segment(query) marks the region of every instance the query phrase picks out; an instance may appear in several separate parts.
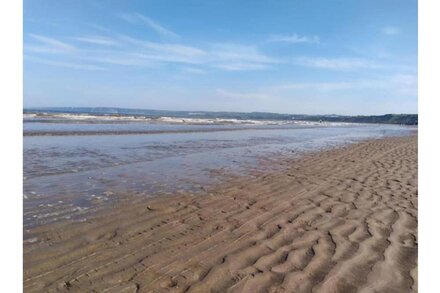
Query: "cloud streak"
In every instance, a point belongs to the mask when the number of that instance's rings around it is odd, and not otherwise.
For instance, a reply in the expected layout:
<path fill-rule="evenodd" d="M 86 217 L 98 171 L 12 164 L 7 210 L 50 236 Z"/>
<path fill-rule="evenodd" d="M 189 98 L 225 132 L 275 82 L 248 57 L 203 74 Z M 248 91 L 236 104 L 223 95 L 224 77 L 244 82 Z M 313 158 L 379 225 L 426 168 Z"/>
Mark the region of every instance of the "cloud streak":
<path fill-rule="evenodd" d="M 348 71 L 362 69 L 377 69 L 383 66 L 371 60 L 356 58 L 322 58 L 320 57 L 316 58 L 302 57 L 294 60 L 293 64 L 309 67 L 331 70 L 344 71 Z"/>
<path fill-rule="evenodd" d="M 197 68 L 191 67 L 186 67 L 182 69 L 182 71 L 187 73 L 194 74 L 205 74 L 206 72 L 205 70 Z"/>
<path fill-rule="evenodd" d="M 53 66 L 58 67 L 62 67 L 72 69 L 81 70 L 100 71 L 105 70 L 105 68 L 94 65 L 68 62 L 60 61 L 49 60 L 47 59 L 30 56 L 25 55 L 24 58 L 25 60 L 37 63 Z"/>
<path fill-rule="evenodd" d="M 56 39 L 36 34 L 28 34 L 31 38 L 37 41 L 37 44 L 29 45 L 24 48 L 28 50 L 39 53 L 55 54 L 66 53 L 71 53 L 77 50 L 74 46 Z"/>
<path fill-rule="evenodd" d="M 220 88 L 219 88 L 214 92 L 220 96 L 232 99 L 239 100 L 248 100 L 252 101 L 261 100 L 270 100 L 275 97 L 274 96 L 268 93 L 259 93 L 245 92 L 247 93 L 237 92 L 231 91 Z"/>
<path fill-rule="evenodd" d="M 393 75 L 390 75 L 375 79 L 362 79 L 337 82 L 322 82 L 300 83 L 289 83 L 276 86 L 269 89 L 274 92 L 285 92 L 301 90 L 311 91 L 323 94 L 330 93 L 340 93 L 346 91 L 354 91 L 377 90 L 391 92 L 400 95 L 417 95 L 417 75 L 407 74 L 397 74 Z"/>
<path fill-rule="evenodd" d="M 119 17 L 125 21 L 134 24 L 144 24 L 161 36 L 169 38 L 179 38 L 178 34 L 166 28 L 157 22 L 150 18 L 138 13 L 133 13 L 129 14 L 127 13 L 123 13 L 125 14 L 120 14 Z"/>
<path fill-rule="evenodd" d="M 96 35 L 78 36 L 69 38 L 78 42 L 76 47 L 52 38 L 39 35 L 30 35 L 38 42 L 38 46 L 26 44 L 26 50 L 35 53 L 51 54 L 55 53 L 68 55 L 70 60 L 74 58 L 87 62 L 111 65 L 147 67 L 153 67 L 161 64 L 174 63 L 185 65 L 195 65 L 227 71 L 242 71 L 263 70 L 282 61 L 262 53 L 257 47 L 253 46 L 230 43 L 223 43 L 207 44 L 202 48 L 174 42 L 162 43 L 143 40 L 124 35 L 117 34 L 111 37 Z"/>
<path fill-rule="evenodd" d="M 350 99 L 363 98 L 368 98 L 368 95 L 374 94 L 374 98 L 388 98 L 389 96 L 400 97 L 410 97 L 417 96 L 417 75 L 407 75 L 397 74 L 395 75 L 390 75 L 375 79 L 364 79 L 340 81 L 336 82 L 331 81 L 325 82 L 313 82 L 299 83 L 295 82 L 275 85 L 258 88 L 252 91 L 237 92 L 222 88 L 216 90 L 215 92 L 218 96 L 236 100 L 242 100 L 247 102 L 256 101 L 275 101 L 273 100 L 288 102 L 299 98 L 302 102 L 306 102 L 307 98 L 332 99 L 336 99 L 344 97 L 349 97 Z"/>
<path fill-rule="evenodd" d="M 381 30 L 383 34 L 387 35 L 392 36 L 400 34 L 400 30 L 396 27 L 391 26 L 387 26 L 387 27 L 382 28 L 382 30 Z"/>
<path fill-rule="evenodd" d="M 300 43 L 316 43 L 314 44 L 320 43 L 320 40 L 318 36 L 300 36 L 296 34 L 291 34 L 293 35 L 274 35 L 270 37 L 269 36 L 268 42 L 279 42 L 295 44 Z"/>
<path fill-rule="evenodd" d="M 236 71 L 259 70 L 265 69 L 272 65 L 280 62 L 279 60 L 268 56 L 260 52 L 257 47 L 226 43 L 224 44 L 216 44 L 211 48 L 210 55 L 212 66 L 229 71 Z"/>
<path fill-rule="evenodd" d="M 40 54 L 64 54 L 69 55 L 69 62 L 76 58 L 81 62 L 85 60 L 91 64 L 96 63 L 98 68 L 104 65 L 114 66 L 151 67 L 157 67 L 161 64 L 169 64 L 193 65 L 208 72 L 214 69 L 225 71 L 256 71 L 270 69 L 280 65 L 287 64 L 318 69 L 337 71 L 349 71 L 382 69 L 386 66 L 369 59 L 357 58 L 298 57 L 290 60 L 287 57 L 283 59 L 274 57 L 266 54 L 257 46 L 246 45 L 234 43 L 211 43 L 194 46 L 172 40 L 157 42 L 137 38 L 105 30 L 106 34 L 85 35 L 65 37 L 76 42 L 75 46 L 55 38 L 36 34 L 28 34 L 33 42 L 25 44 L 25 51 Z M 122 14 L 121 17 L 128 22 L 137 24 L 145 23 L 156 32 L 165 36 L 178 36 L 173 32 L 168 30 L 152 20 L 138 13 L 132 14 Z M 319 43 L 319 38 L 315 36 L 301 36 L 294 34 L 292 35 L 274 35 L 268 39 L 272 42 L 303 43 Z"/>
<path fill-rule="evenodd" d="M 118 45 L 118 43 L 115 39 L 99 36 L 83 36 L 81 37 L 72 37 L 72 39 L 85 43 L 94 45 L 111 46 Z"/>

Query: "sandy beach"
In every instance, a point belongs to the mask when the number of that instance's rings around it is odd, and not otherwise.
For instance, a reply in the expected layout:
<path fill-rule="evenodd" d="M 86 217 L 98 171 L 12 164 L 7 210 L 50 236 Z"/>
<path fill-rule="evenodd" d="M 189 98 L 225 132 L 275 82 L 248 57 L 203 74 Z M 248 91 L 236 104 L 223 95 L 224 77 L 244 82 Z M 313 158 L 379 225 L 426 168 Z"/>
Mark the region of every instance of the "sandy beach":
<path fill-rule="evenodd" d="M 417 164 L 417 135 L 367 141 L 282 161 L 283 170 L 230 179 L 226 184 L 209 188 L 204 196 L 190 194 L 149 199 L 134 198 L 102 211 L 84 223 L 63 221 L 36 227 L 25 233 L 24 254 L 24 292 L 253 292 L 417 292 L 418 203 Z"/>

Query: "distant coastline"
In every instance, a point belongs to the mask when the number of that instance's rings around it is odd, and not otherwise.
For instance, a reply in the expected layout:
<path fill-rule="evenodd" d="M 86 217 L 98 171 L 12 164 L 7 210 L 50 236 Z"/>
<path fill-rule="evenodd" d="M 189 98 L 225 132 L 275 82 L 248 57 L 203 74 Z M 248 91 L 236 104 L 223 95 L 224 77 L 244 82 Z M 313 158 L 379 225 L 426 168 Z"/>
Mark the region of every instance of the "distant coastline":
<path fill-rule="evenodd" d="M 91 114 L 99 116 L 115 115 L 123 117 L 129 115 L 139 117 L 143 117 L 154 118 L 164 116 L 170 117 L 189 118 L 211 119 L 215 118 L 226 119 L 233 119 L 244 120 L 248 119 L 257 120 L 291 120 L 312 121 L 335 122 L 358 123 L 374 123 L 389 124 L 412 125 L 418 125 L 418 114 L 395 114 L 373 115 L 355 115 L 357 116 L 331 114 L 327 115 L 288 114 L 284 114 L 265 112 L 222 112 L 200 111 L 175 111 L 161 110 L 139 109 L 104 107 L 40 107 L 38 108 L 26 108 L 23 110 L 24 114 L 31 114 L 44 115 L 44 113 L 58 113 L 81 114 Z"/>

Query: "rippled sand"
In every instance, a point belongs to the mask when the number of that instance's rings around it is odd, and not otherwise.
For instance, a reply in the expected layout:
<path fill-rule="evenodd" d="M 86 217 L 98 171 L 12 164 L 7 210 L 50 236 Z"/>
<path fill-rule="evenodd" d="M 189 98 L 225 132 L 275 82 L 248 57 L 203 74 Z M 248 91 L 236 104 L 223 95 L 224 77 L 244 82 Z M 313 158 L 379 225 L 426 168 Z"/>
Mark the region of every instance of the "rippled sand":
<path fill-rule="evenodd" d="M 326 151 L 287 162 L 287 171 L 259 175 L 254 178 L 239 178 L 211 191 L 210 195 L 198 196 L 187 195 L 146 200 L 135 199 L 99 214 L 95 219 L 80 223 L 61 222 L 36 228 L 29 232 L 24 247 L 24 282 L 25 292 L 71 291 L 76 292 L 367 292 L 417 292 L 417 136 L 368 141 L 336 150 Z"/>

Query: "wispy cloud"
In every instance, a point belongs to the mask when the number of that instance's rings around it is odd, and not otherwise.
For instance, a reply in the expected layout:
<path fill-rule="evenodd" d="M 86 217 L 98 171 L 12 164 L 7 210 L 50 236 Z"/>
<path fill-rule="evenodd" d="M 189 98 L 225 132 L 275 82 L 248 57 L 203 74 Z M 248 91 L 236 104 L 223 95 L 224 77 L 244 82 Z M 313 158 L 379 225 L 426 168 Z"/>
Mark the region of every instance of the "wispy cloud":
<path fill-rule="evenodd" d="M 117 45 L 118 43 L 117 41 L 111 38 L 99 36 L 82 36 L 80 37 L 74 37 L 71 39 L 85 43 L 96 45 L 111 46 Z"/>
<path fill-rule="evenodd" d="M 227 43 L 222 44 L 215 44 L 211 49 L 210 53 L 212 61 L 212 65 L 217 68 L 230 71 L 260 70 L 268 67 L 269 65 L 282 62 L 275 58 L 266 55 L 259 51 L 257 47 L 233 44 Z"/>
<path fill-rule="evenodd" d="M 245 71 L 262 70 L 267 68 L 267 65 L 263 64 L 249 63 L 244 63 L 232 62 L 230 63 L 222 63 L 214 64 L 213 67 L 221 69 L 227 71 Z"/>
<path fill-rule="evenodd" d="M 311 91 L 322 93 L 339 92 L 354 89 L 383 89 L 388 87 L 390 83 L 390 78 L 383 79 L 358 80 L 351 81 L 331 82 L 320 82 L 298 83 L 289 83 L 276 86 L 271 88 L 271 90 L 276 91 L 306 90 Z"/>
<path fill-rule="evenodd" d="M 291 34 L 293 35 L 274 35 L 268 38 L 268 42 L 282 42 L 295 44 L 296 43 L 320 43 L 320 40 L 318 36 L 300 36 L 296 34 Z"/>
<path fill-rule="evenodd" d="M 358 97 L 365 97 L 365 93 L 370 94 L 374 93 L 375 97 L 386 97 L 390 95 L 397 97 L 412 96 L 417 96 L 417 75 L 411 75 L 395 74 L 397 75 L 385 75 L 380 78 L 368 79 L 360 79 L 340 81 L 314 82 L 294 82 L 256 88 L 252 91 L 241 92 L 222 88 L 216 90 L 216 94 L 220 96 L 239 100 L 270 101 L 274 99 L 287 101 L 291 99 L 298 98 L 302 100 L 306 97 L 325 98 L 337 98 L 343 96 L 347 96 L 351 98 Z"/>
<path fill-rule="evenodd" d="M 396 27 L 390 26 L 385 26 L 387 27 L 383 27 L 381 31 L 382 31 L 382 33 L 386 35 L 390 35 L 391 36 L 400 34 L 400 29 Z"/>
<path fill-rule="evenodd" d="M 392 77 L 391 82 L 396 85 L 397 85 L 397 92 L 402 95 L 408 95 L 417 96 L 418 94 L 418 77 L 417 75 L 409 74 L 399 74 Z"/>
<path fill-rule="evenodd" d="M 128 50 L 140 58 L 154 60 L 160 62 L 178 63 L 199 64 L 204 63 L 208 53 L 201 49 L 194 47 L 181 44 L 171 43 L 166 44 L 147 41 L 137 39 L 123 35 L 118 36 L 122 43 L 130 44 Z"/>
<path fill-rule="evenodd" d="M 227 43 L 219 43 L 206 46 L 202 48 L 176 43 L 160 43 L 141 40 L 120 34 L 118 37 L 121 43 L 131 44 L 129 49 L 134 55 L 143 60 L 149 60 L 157 62 L 170 63 L 196 64 L 228 71 L 260 70 L 266 68 L 270 64 L 279 63 L 280 61 L 261 53 L 256 47 Z"/>
<path fill-rule="evenodd" d="M 25 45 L 26 51 L 35 53 L 60 54 L 67 54 L 70 62 L 74 58 L 91 63 L 125 66 L 156 67 L 161 64 L 174 63 L 185 65 L 195 65 L 199 68 L 208 69 L 216 69 L 226 71 L 253 71 L 270 69 L 281 64 L 288 63 L 308 67 L 330 70 L 346 71 L 383 68 L 383 65 L 369 59 L 353 58 L 300 57 L 293 60 L 287 60 L 273 57 L 264 53 L 259 47 L 234 43 L 217 43 L 192 46 L 179 42 L 154 42 L 114 33 L 110 35 L 89 35 L 66 37 L 67 38 L 76 41 L 75 46 L 51 37 L 33 34 L 28 35 L 35 41 Z M 306 40 L 296 37 L 301 42 Z M 86 44 L 94 46 L 83 46 Z"/>
<path fill-rule="evenodd" d="M 151 68 L 157 66 L 157 63 L 154 62 L 154 60 L 148 60 L 137 55 L 133 53 L 109 52 L 104 51 L 99 53 L 95 52 L 79 56 L 78 59 L 101 64 L 108 65 L 128 66 L 133 67 L 144 67 Z"/>
<path fill-rule="evenodd" d="M 417 75 L 407 74 L 396 74 L 392 75 L 386 75 L 379 78 L 349 80 L 345 81 L 329 82 L 292 83 L 282 84 L 270 88 L 270 91 L 275 92 L 284 92 L 292 90 L 302 90 L 313 91 L 319 93 L 338 93 L 350 91 L 357 91 L 361 92 L 367 90 L 378 90 L 384 92 L 392 92 L 399 95 L 417 95 L 417 87 L 418 82 Z"/>
<path fill-rule="evenodd" d="M 319 68 L 331 70 L 340 70 L 344 71 L 348 70 L 365 69 L 374 69 L 381 68 L 381 65 L 373 61 L 365 59 L 355 58 L 313 58 L 304 57 L 295 59 L 293 63 L 303 66 L 310 67 Z"/>
<path fill-rule="evenodd" d="M 162 53 L 163 54 L 177 55 L 192 58 L 199 58 L 207 55 L 207 54 L 204 50 L 194 47 L 178 44 L 167 44 L 148 42 L 143 42 L 143 47 L 150 50 Z"/>
<path fill-rule="evenodd" d="M 186 67 L 181 70 L 187 73 L 194 74 L 205 74 L 206 72 L 207 71 L 199 68 L 190 67 Z"/>
<path fill-rule="evenodd" d="M 224 43 L 220 44 L 215 44 L 212 48 L 212 54 L 222 60 L 234 60 L 250 62 L 261 63 L 273 63 L 280 62 L 276 59 L 268 56 L 262 53 L 254 46 L 250 46 L 228 43 Z"/>
<path fill-rule="evenodd" d="M 247 92 L 243 93 L 244 92 L 238 92 L 227 90 L 221 88 L 217 88 L 219 89 L 216 89 L 216 94 L 223 97 L 234 99 L 243 100 L 241 99 L 248 100 L 254 100 L 252 101 L 261 100 L 270 100 L 275 97 L 274 96 L 270 94 L 260 93 L 251 92 Z"/>
<path fill-rule="evenodd" d="M 351 82 L 320 82 L 316 83 L 313 82 L 309 83 L 295 83 L 285 84 L 274 87 L 274 89 L 279 90 L 304 90 L 302 89 L 311 90 L 316 90 L 324 92 L 331 91 L 345 90 L 353 87 L 355 83 Z"/>
<path fill-rule="evenodd" d="M 68 37 L 76 42 L 77 47 L 46 36 L 36 35 L 31 35 L 32 38 L 39 42 L 39 46 L 25 45 L 29 52 L 48 53 L 68 53 L 69 59 L 76 58 L 81 61 L 103 64 L 125 66 L 154 67 L 166 63 L 179 63 L 183 65 L 196 65 L 199 67 L 203 66 L 205 70 L 209 68 L 214 68 L 226 71 L 242 71 L 263 70 L 282 61 L 269 56 L 263 53 L 255 46 L 227 43 L 206 44 L 202 47 L 197 47 L 175 42 L 169 43 L 163 43 L 147 41 L 120 34 L 114 34 L 113 36 L 91 35 Z M 94 46 L 83 46 L 85 44 Z"/>
<path fill-rule="evenodd" d="M 64 53 L 68 53 L 73 52 L 77 49 L 74 46 L 56 39 L 45 36 L 34 34 L 28 34 L 31 38 L 37 41 L 37 44 L 26 45 L 25 49 L 27 50 L 39 53 L 47 53 L 51 54 Z"/>
<path fill-rule="evenodd" d="M 173 38 L 178 38 L 179 36 L 178 34 L 166 28 L 157 22 L 150 18 L 138 13 L 124 13 L 124 14 L 117 15 L 122 19 L 130 23 L 135 24 L 144 24 L 146 25 L 160 35 L 164 37 Z"/>
<path fill-rule="evenodd" d="M 43 64 L 52 66 L 61 67 L 80 70 L 85 70 L 98 71 L 105 70 L 105 68 L 94 65 L 88 64 L 83 64 L 75 62 L 75 63 L 70 62 L 58 61 L 51 60 L 30 56 L 26 56 L 25 54 L 24 59 L 27 61 Z"/>

